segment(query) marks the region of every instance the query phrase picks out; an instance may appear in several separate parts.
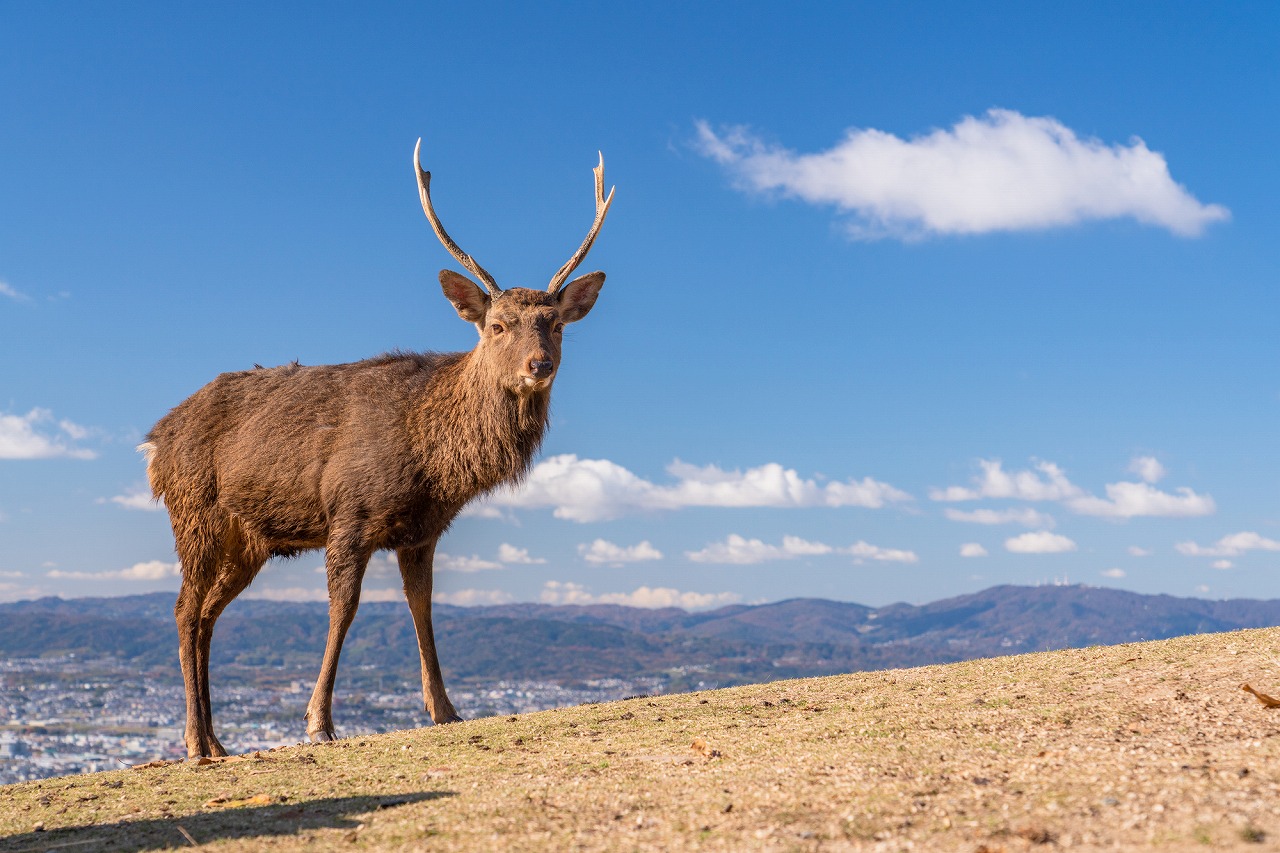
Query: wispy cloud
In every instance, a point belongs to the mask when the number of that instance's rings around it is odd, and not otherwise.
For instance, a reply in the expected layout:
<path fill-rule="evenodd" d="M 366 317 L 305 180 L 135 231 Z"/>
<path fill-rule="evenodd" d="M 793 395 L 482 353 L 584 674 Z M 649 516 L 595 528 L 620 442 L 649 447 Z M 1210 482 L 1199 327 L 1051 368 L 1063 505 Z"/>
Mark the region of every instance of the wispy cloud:
<path fill-rule="evenodd" d="M 1029 508 L 1010 508 L 1002 510 L 980 509 L 969 511 L 947 508 L 944 512 L 945 517 L 953 521 L 991 525 L 1016 524 L 1028 527 L 1052 528 L 1055 524 L 1053 517 Z"/>
<path fill-rule="evenodd" d="M 583 559 L 590 563 L 616 566 L 631 563 L 660 560 L 664 555 L 647 540 L 631 546 L 621 546 L 601 538 L 597 538 L 589 544 L 579 544 L 578 550 Z"/>
<path fill-rule="evenodd" d="M 961 557 L 970 558 L 975 558 L 988 556 L 988 552 L 986 548 L 979 543 L 965 543 L 960 546 L 959 553 Z"/>
<path fill-rule="evenodd" d="M 73 442 L 83 439 L 90 433 L 88 429 L 65 419 L 55 422 L 51 410 L 36 408 L 24 415 L 0 414 L 0 459 L 33 459 L 62 457 L 82 459 L 93 459 L 98 455 L 92 450 L 74 447 Z"/>
<path fill-rule="evenodd" d="M 584 605 L 597 604 L 613 604 L 644 608 L 657 608 L 674 607 L 690 610 L 704 610 L 736 603 L 742 599 L 738 594 L 729 592 L 713 593 L 682 592 L 673 588 L 642 586 L 629 593 L 614 593 L 592 594 L 583 585 L 570 582 L 549 581 L 544 586 L 539 599 L 544 603 Z"/>
<path fill-rule="evenodd" d="M 755 538 L 750 539 L 731 533 L 724 541 L 709 544 L 703 549 L 686 552 L 686 557 L 694 562 L 745 565 L 804 557 L 836 554 L 852 556 L 857 563 L 867 559 L 892 562 L 914 563 L 919 559 L 914 552 L 904 550 L 883 548 L 861 541 L 846 547 L 834 547 L 824 543 L 811 541 L 793 536 L 784 536 L 781 545 L 774 545 Z"/>
<path fill-rule="evenodd" d="M 15 288 L 5 281 L 0 280 L 0 296 L 6 297 L 14 301 L 28 303 L 32 301 L 30 297 Z"/>
<path fill-rule="evenodd" d="M 1210 546 L 1202 546 L 1192 541 L 1180 542 L 1175 545 L 1176 551 L 1186 556 L 1215 557 L 1235 557 L 1254 550 L 1280 552 L 1280 542 L 1250 531 L 1243 531 L 1225 536 Z"/>
<path fill-rule="evenodd" d="M 706 122 L 696 123 L 698 149 L 731 170 L 742 189 L 779 193 L 815 204 L 831 205 L 850 215 L 849 232 L 858 238 L 903 237 L 1020 231 L 1066 226 L 1090 220 L 1130 218 L 1188 237 L 1200 235 L 1208 224 L 1229 219 L 1229 210 L 1217 204 L 1202 204 L 1171 177 L 1165 158 L 1134 136 L 1127 144 L 1107 144 L 1094 138 L 1083 138 L 1053 117 L 1027 117 L 1011 110 L 993 109 L 979 117 L 967 116 L 951 127 L 906 139 L 875 129 L 852 129 L 832 149 L 805 155 L 766 142 L 745 127 L 730 127 L 716 131 Z"/>
<path fill-rule="evenodd" d="M 1027 554 L 1043 554 L 1071 552 L 1077 550 L 1077 544 L 1067 537 L 1046 531 L 1037 531 L 1023 534 L 1006 540 L 1005 547 L 1009 552 Z"/>
<path fill-rule="evenodd" d="M 1100 575 L 1112 579 L 1121 579 L 1126 577 L 1126 573 L 1123 569 L 1117 568 L 1110 568 L 1100 572 Z"/>
<path fill-rule="evenodd" d="M 464 589 L 452 591 L 438 592 L 433 594 L 433 602 L 461 606 L 474 606 L 506 604 L 515 600 L 511 594 L 501 590 Z"/>
<path fill-rule="evenodd" d="M 108 499 L 100 499 L 99 503 L 111 502 L 129 510 L 150 511 L 154 512 L 165 510 L 164 505 L 153 497 L 149 488 L 145 486 L 134 486 L 121 495 L 114 496 Z"/>
<path fill-rule="evenodd" d="M 713 465 L 700 467 L 676 461 L 666 469 L 676 482 L 664 485 L 651 482 L 606 459 L 580 459 L 571 453 L 548 458 L 537 465 L 519 488 L 498 491 L 470 513 L 474 515 L 492 514 L 492 507 L 529 509 L 552 508 L 556 517 L 584 523 L 607 520 L 639 512 L 699 507 L 851 507 L 880 508 L 888 503 L 911 500 L 909 494 L 871 478 L 834 482 L 820 482 L 815 478 L 803 478 L 794 470 L 772 463 L 741 471 L 727 471 Z"/>

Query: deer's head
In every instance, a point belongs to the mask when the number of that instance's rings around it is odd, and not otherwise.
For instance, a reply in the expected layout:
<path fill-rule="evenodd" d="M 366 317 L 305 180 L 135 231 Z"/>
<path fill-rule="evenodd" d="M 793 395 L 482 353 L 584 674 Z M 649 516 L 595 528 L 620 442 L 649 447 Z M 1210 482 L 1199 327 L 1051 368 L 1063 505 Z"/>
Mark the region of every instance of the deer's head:
<path fill-rule="evenodd" d="M 493 277 L 452 241 L 435 213 L 430 198 L 430 173 L 422 169 L 419 157 L 421 139 L 414 151 L 414 162 L 423 209 L 439 240 L 460 264 L 484 283 L 484 288 L 471 279 L 453 270 L 442 270 L 439 276 L 443 291 L 461 318 L 476 325 L 481 339 L 476 350 L 496 374 L 500 383 L 513 393 L 524 394 L 548 390 L 559 367 L 564 325 L 583 318 L 592 308 L 606 277 L 602 271 L 592 272 L 564 283 L 587 255 L 601 227 L 613 197 L 612 188 L 607 198 L 603 194 L 603 157 L 593 171 L 595 180 L 596 216 L 587 236 L 570 260 L 557 271 L 545 292 L 521 287 L 502 290 Z"/>

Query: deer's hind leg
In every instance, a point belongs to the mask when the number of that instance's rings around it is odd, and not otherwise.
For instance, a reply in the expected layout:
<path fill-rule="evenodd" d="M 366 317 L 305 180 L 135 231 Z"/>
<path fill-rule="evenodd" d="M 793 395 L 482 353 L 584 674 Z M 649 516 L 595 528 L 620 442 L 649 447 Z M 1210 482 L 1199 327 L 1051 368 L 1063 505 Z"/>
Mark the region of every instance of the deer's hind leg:
<path fill-rule="evenodd" d="M 413 618 L 420 652 L 422 687 L 425 708 L 436 725 L 462 720 L 448 698 L 444 685 L 434 639 L 432 619 L 433 555 L 435 542 L 422 547 L 398 549 L 397 556 L 407 602 Z"/>
<path fill-rule="evenodd" d="M 213 755 L 214 742 L 207 707 L 208 686 L 207 661 L 201 656 L 202 615 L 210 590 L 215 584 L 223 546 L 224 526 L 213 519 L 193 513 L 191 517 L 171 505 L 170 510 L 177 549 L 182 568 L 182 581 L 175 608 L 179 647 L 179 658 L 183 676 L 186 699 L 186 722 L 184 740 L 190 758 Z"/>
<path fill-rule="evenodd" d="M 266 554 L 245 537 L 239 524 L 233 520 L 228 527 L 221 559 L 218 565 L 216 578 L 201 606 L 198 655 L 202 690 L 200 696 L 201 708 L 211 756 L 225 756 L 227 752 L 214 733 L 209 684 L 209 663 L 212 634 L 217 620 L 227 605 L 248 586 L 266 561 Z"/>

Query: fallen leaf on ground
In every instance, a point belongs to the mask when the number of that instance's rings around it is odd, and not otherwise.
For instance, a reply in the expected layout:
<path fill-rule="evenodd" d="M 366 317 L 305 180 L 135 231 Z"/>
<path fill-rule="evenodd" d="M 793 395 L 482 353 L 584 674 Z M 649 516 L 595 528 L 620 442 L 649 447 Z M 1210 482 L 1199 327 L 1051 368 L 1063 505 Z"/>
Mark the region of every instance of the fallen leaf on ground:
<path fill-rule="evenodd" d="M 167 766 L 174 762 L 164 760 L 158 760 L 142 764 L 132 765 L 130 769 L 143 769 Z"/>
<path fill-rule="evenodd" d="M 202 808 L 234 808 L 248 806 L 270 805 L 274 803 L 274 797 L 268 794 L 260 794 L 245 798 L 238 799 L 223 797 L 214 797 L 203 804 Z"/>
<path fill-rule="evenodd" d="M 695 739 L 692 743 L 690 749 L 697 754 L 709 759 L 721 757 L 722 753 L 719 750 L 711 749 L 708 745 L 705 740 L 699 739 Z"/>
<path fill-rule="evenodd" d="M 1254 695 L 1266 708 L 1280 708 L 1280 701 L 1271 696 L 1260 692 L 1254 689 L 1249 684 L 1244 684 L 1241 689 Z"/>

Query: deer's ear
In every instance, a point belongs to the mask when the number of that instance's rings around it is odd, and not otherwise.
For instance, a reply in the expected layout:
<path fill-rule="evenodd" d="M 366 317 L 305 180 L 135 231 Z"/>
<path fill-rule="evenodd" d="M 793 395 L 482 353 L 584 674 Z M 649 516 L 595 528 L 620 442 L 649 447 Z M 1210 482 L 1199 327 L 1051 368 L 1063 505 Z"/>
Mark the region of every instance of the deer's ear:
<path fill-rule="evenodd" d="M 586 316 L 594 305 L 605 279 L 605 272 L 596 271 L 577 278 L 562 287 L 558 295 L 561 319 L 565 322 L 574 322 Z"/>
<path fill-rule="evenodd" d="M 470 279 L 452 270 L 445 269 L 440 271 L 439 277 L 444 294 L 453 305 L 462 319 L 474 323 L 483 323 L 490 303 L 490 297 L 487 292 Z"/>

